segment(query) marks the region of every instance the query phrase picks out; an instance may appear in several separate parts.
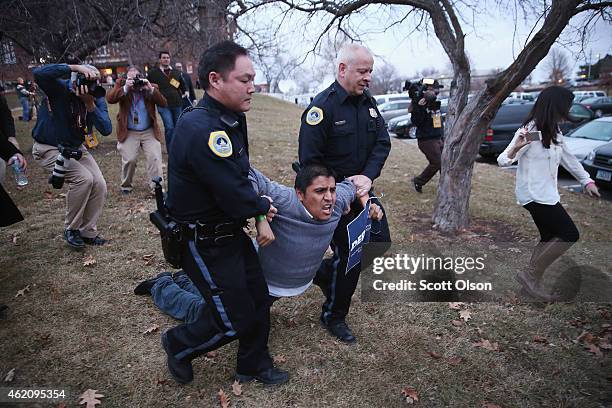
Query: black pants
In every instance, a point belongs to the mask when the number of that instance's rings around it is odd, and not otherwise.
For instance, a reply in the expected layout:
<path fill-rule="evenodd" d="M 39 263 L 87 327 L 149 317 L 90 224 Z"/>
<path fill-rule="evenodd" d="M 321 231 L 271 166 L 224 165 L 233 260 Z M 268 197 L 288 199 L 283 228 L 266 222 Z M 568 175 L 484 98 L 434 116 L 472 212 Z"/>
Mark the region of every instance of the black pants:
<path fill-rule="evenodd" d="M 418 147 L 426 157 L 429 163 L 420 175 L 414 178 L 417 184 L 424 185 L 441 169 L 441 157 L 443 146 L 443 141 L 439 138 L 434 139 L 418 140 Z"/>
<path fill-rule="evenodd" d="M 323 261 L 314 279 L 314 283 L 321 287 L 326 296 L 326 300 L 323 305 L 321 318 L 326 323 L 340 320 L 344 320 L 349 311 L 352 296 L 354 293 L 359 279 L 361 268 L 360 263 L 345 274 L 348 260 L 349 248 L 347 226 L 363 209 L 359 201 L 354 201 L 350 212 L 342 217 L 334 233 L 332 244 L 334 251 L 334 256 Z M 381 221 L 372 221 L 372 226 L 370 234 L 370 242 L 382 242 L 390 244 L 391 240 L 389 228 L 386 215 Z M 378 198 L 371 201 L 380 206 L 384 210 Z"/>
<path fill-rule="evenodd" d="M 539 231 L 541 238 L 541 242 L 547 242 L 556 237 L 565 242 L 577 242 L 579 239 L 579 232 L 571 218 L 560 203 L 553 205 L 547 205 L 534 202 L 523 205 L 530 213 Z"/>
<path fill-rule="evenodd" d="M 234 340 L 239 339 L 236 373 L 247 375 L 253 375 L 262 370 L 272 366 L 272 361 L 267 351 L 267 343 L 270 326 L 269 309 L 271 305 L 265 280 L 252 241 L 244 232 L 240 231 L 232 242 L 222 246 L 196 246 L 195 241 L 190 241 L 184 252 L 183 269 L 194 283 L 210 307 L 202 308 L 199 316 L 196 321 L 176 326 L 168 332 L 169 348 L 176 358 L 190 360 L 202 354 L 216 349 Z"/>

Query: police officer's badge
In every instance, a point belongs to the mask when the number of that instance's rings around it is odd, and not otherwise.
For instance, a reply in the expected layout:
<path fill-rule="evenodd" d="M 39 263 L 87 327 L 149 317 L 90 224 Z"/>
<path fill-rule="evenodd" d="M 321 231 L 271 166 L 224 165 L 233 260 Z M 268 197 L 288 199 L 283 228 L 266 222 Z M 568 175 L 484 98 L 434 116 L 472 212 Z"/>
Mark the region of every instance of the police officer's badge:
<path fill-rule="evenodd" d="M 223 158 L 228 157 L 232 154 L 232 145 L 231 141 L 229 137 L 225 131 L 215 131 L 210 133 L 208 145 L 214 154 L 218 156 Z"/>
<path fill-rule="evenodd" d="M 375 108 L 369 108 L 369 113 L 372 118 L 377 118 L 378 116 L 378 115 Z"/>
<path fill-rule="evenodd" d="M 316 125 L 320 123 L 323 119 L 323 110 L 315 106 L 312 106 L 306 115 L 306 123 L 310 125 Z"/>

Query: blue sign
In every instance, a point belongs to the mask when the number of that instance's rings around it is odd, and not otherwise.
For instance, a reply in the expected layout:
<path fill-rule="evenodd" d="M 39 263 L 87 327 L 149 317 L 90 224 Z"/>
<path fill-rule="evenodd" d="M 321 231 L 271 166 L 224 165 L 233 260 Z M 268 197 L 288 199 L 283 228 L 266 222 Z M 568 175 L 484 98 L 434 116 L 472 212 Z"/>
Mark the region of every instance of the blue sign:
<path fill-rule="evenodd" d="M 361 262 L 361 258 L 363 245 L 369 241 L 371 225 L 371 221 L 368 217 L 370 205 L 370 201 L 368 201 L 365 207 L 357 217 L 347 225 L 347 230 L 349 246 L 349 253 L 347 265 L 345 273 L 346 274 L 354 267 Z"/>

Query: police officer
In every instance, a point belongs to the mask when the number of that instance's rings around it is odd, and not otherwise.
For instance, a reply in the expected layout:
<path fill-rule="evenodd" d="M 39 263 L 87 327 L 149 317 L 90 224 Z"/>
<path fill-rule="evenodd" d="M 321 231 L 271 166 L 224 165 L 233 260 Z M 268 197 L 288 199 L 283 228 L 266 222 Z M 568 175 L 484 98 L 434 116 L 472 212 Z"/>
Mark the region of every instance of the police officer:
<path fill-rule="evenodd" d="M 376 103 L 366 89 L 369 84 L 373 67 L 373 58 L 368 48 L 355 44 L 351 44 L 340 50 L 337 60 L 336 82 L 317 95 L 302 116 L 299 138 L 299 159 L 302 164 L 322 162 L 335 170 L 340 181 L 348 177 L 356 185 L 358 196 L 373 195 L 371 191 L 372 183 L 380 174 L 391 147 L 390 140 L 384 121 L 376 107 Z M 314 282 L 320 286 L 327 298 L 322 308 L 321 322 L 326 329 L 340 340 L 350 344 L 356 341 L 345 320 L 360 275 L 360 265 L 345 273 L 349 250 L 347 226 L 363 208 L 355 202 L 350 212 L 342 217 L 333 237 L 334 258 L 323 261 Z M 378 223 L 372 223 L 371 241 L 391 242 L 388 224 L 385 217 Z M 382 206 L 377 199 L 373 199 L 378 205 Z"/>
<path fill-rule="evenodd" d="M 288 374 L 274 367 L 267 351 L 269 327 L 268 291 L 253 243 L 243 230 L 247 218 L 258 216 L 271 218 L 276 211 L 269 200 L 256 194 L 248 178 L 249 167 L 247 130 L 244 112 L 250 109 L 253 91 L 254 69 L 245 49 L 230 41 L 224 41 L 209 48 L 202 55 L 199 67 L 199 79 L 207 93 L 194 110 L 183 114 L 177 125 L 169 156 L 167 207 L 172 217 L 183 226 L 182 266 L 210 306 L 203 309 L 196 321 L 175 327 L 162 334 L 162 346 L 166 352 L 169 371 L 177 382 L 188 383 L 193 379 L 192 359 L 237 339 L 239 343 L 236 378 L 240 383 L 256 379 L 269 385 L 288 382 Z"/>

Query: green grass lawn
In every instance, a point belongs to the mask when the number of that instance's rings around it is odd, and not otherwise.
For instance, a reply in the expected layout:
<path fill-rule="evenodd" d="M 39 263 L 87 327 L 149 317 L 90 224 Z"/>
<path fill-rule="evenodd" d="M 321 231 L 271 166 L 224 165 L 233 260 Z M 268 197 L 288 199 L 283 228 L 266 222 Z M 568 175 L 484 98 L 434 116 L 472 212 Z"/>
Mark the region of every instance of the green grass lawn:
<path fill-rule="evenodd" d="M 147 219 L 155 200 L 148 199 L 143 160 L 136 174 L 137 187 L 132 195 L 125 197 L 119 193 L 120 160 L 113 132 L 93 153 L 108 182 L 108 197 L 98 230 L 113 241 L 107 246 L 74 253 L 63 241 L 64 194 L 46 184 L 47 176 L 28 154 L 30 186 L 18 191 L 8 177 L 5 185 L 27 220 L 0 231 L 0 302 L 11 307 L 0 321 L 0 380 L 14 367 L 14 380 L 1 386 L 69 386 L 74 396 L 90 388 L 104 395 L 100 407 L 218 407 L 217 392 L 221 389 L 231 397 L 233 407 L 406 407 L 402 392 L 407 385 L 416 389 L 421 407 L 480 407 L 487 402 L 503 407 L 602 407 L 612 402 L 609 352 L 604 347 L 610 338 L 611 304 L 588 303 L 529 304 L 508 300 L 492 303 L 472 303 L 462 306 L 471 312 L 470 320 L 462 323 L 447 303 L 378 303 L 362 301 L 358 289 L 348 320 L 359 340 L 356 346 L 344 346 L 327 335 L 317 322 L 323 297 L 316 286 L 300 297 L 278 301 L 273 308 L 270 349 L 282 368 L 289 370 L 292 381 L 278 388 L 251 384 L 244 385 L 241 397 L 231 394 L 231 378 L 235 367 L 236 343 L 221 348 L 216 355 L 194 361 L 195 381 L 187 386 L 176 385 L 167 372 L 158 334 L 178 323 L 158 311 L 149 298 L 132 295 L 135 284 L 169 268 L 164 262 L 157 232 Z M 403 249 L 416 242 L 469 242 L 486 245 L 501 241 L 536 241 L 537 232 L 526 211 L 514 203 L 514 175 L 490 165 L 476 163 L 470 205 L 471 228 L 455 237 L 442 236 L 430 228 L 437 178 L 425 187 L 422 196 L 409 189 L 409 179 L 427 163 L 416 147 L 393 139 L 393 149 L 375 189 L 382 192 L 394 242 Z M 258 94 L 248 115 L 252 164 L 271 178 L 287 185 L 293 185 L 291 162 L 297 158 L 297 138 L 301 108 Z M 580 230 L 583 242 L 609 242 L 612 224 L 610 203 L 563 191 L 562 199 Z M 30 132 L 33 125 L 16 122 L 18 138 L 25 153 L 31 150 Z M 509 283 L 526 255 L 510 254 L 516 261 L 503 270 Z M 497 351 L 473 346 L 484 339 L 497 344 Z M 587 351 L 591 343 L 601 346 L 601 357 Z M 65 406 L 78 407 L 78 400 L 73 396 Z M 153 326 L 159 327 L 151 334 L 143 333 Z M 116 116 L 116 107 L 111 105 L 111 117 Z M 84 266 L 86 260 L 96 260 L 92 265 Z"/>

